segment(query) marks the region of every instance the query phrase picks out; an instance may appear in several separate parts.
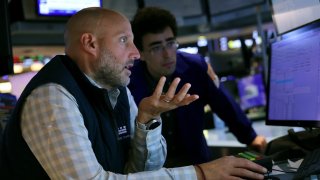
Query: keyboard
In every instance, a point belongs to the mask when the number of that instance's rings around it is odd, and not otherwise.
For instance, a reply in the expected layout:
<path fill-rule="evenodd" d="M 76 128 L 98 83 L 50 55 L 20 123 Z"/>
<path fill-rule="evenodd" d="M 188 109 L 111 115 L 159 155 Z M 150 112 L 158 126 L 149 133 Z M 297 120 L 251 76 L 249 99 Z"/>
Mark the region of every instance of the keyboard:
<path fill-rule="evenodd" d="M 298 180 L 306 178 L 311 176 L 312 175 L 319 175 L 320 173 L 320 148 L 316 149 L 307 154 L 301 164 L 296 173 L 294 177 L 294 179 Z"/>

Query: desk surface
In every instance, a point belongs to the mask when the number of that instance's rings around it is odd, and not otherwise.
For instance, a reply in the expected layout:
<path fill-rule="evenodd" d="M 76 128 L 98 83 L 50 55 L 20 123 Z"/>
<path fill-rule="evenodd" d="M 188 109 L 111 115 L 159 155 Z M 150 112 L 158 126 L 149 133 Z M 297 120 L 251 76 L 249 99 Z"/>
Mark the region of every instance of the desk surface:
<path fill-rule="evenodd" d="M 244 147 L 247 145 L 239 143 L 238 141 L 232 133 L 228 132 L 227 133 L 228 128 L 223 128 L 225 129 L 216 129 L 204 130 L 204 133 L 208 146 L 227 147 Z M 253 123 L 253 127 L 256 131 L 257 134 L 265 136 L 267 140 L 267 142 L 269 142 L 274 139 L 287 134 L 288 129 L 292 129 L 293 127 L 278 126 L 269 126 L 265 125 L 265 121 L 254 121 Z M 294 128 L 296 130 L 302 130 L 302 128 Z"/>

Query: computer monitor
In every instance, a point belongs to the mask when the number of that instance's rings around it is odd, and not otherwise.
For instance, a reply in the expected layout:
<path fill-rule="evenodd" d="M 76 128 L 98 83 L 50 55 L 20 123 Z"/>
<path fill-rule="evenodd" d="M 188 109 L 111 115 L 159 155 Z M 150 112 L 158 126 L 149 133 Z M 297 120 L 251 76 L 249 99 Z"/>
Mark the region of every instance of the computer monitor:
<path fill-rule="evenodd" d="M 240 104 L 240 105 L 243 110 L 247 110 L 251 108 L 260 107 L 262 107 L 266 105 L 266 98 L 265 87 L 263 78 L 262 74 L 255 74 L 249 76 L 243 77 L 237 80 L 237 85 L 239 94 Z"/>
<path fill-rule="evenodd" d="M 70 16 L 82 9 L 88 7 L 102 7 L 102 0 L 80 0 L 82 1 L 76 0 L 37 0 L 36 6 L 38 14 L 38 15 L 47 16 Z"/>
<path fill-rule="evenodd" d="M 282 36 L 282 39 L 271 44 L 271 51 L 269 67 L 268 90 L 267 116 L 266 125 L 273 125 L 290 126 L 311 128 L 316 127 L 320 127 L 320 22 L 318 21 L 293 31 Z"/>
<path fill-rule="evenodd" d="M 209 54 L 210 60 L 210 62 L 214 70 L 220 77 L 232 75 L 233 76 L 243 76 L 248 74 L 248 70 L 246 66 L 244 56 L 243 58 L 243 53 L 238 49 L 234 49 L 236 50 L 220 51 L 216 51 L 212 52 Z"/>

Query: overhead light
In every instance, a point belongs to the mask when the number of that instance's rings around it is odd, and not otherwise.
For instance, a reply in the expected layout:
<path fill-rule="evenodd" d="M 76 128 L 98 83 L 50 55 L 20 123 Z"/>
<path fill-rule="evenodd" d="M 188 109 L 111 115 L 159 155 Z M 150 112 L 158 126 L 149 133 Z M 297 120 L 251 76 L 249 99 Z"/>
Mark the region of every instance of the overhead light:
<path fill-rule="evenodd" d="M 14 67 L 12 68 L 14 68 L 14 72 L 15 74 L 22 73 L 24 69 L 23 63 L 14 63 Z"/>
<path fill-rule="evenodd" d="M 259 37 L 255 39 L 256 44 L 260 45 L 262 43 L 262 39 L 263 38 Z"/>
<path fill-rule="evenodd" d="M 239 40 L 232 40 L 228 41 L 228 48 L 231 49 L 236 49 L 241 48 L 241 41 Z"/>
<path fill-rule="evenodd" d="M 37 72 L 38 71 L 44 66 L 41 62 L 33 62 L 30 67 L 31 71 Z"/>
<path fill-rule="evenodd" d="M 12 90 L 12 86 L 10 82 L 0 82 L 0 92 L 3 93 L 10 93 Z"/>
<path fill-rule="evenodd" d="M 184 48 L 179 48 L 179 51 L 186 52 L 192 54 L 197 54 L 198 52 L 198 47 L 188 47 Z"/>
<path fill-rule="evenodd" d="M 228 49 L 228 41 L 227 37 L 222 37 L 219 39 L 220 43 L 220 50 L 223 51 L 227 51 Z"/>
<path fill-rule="evenodd" d="M 251 47 L 253 44 L 253 40 L 251 39 L 246 39 L 245 42 L 246 46 L 247 46 Z"/>
<path fill-rule="evenodd" d="M 198 38 L 197 45 L 200 47 L 204 47 L 208 45 L 208 42 L 205 36 L 199 36 Z"/>

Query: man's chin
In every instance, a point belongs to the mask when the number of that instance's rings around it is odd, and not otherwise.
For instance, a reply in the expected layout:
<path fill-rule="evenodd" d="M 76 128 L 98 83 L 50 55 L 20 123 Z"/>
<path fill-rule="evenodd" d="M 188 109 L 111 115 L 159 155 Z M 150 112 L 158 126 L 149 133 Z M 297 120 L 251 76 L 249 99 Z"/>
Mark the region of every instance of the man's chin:
<path fill-rule="evenodd" d="M 124 86 L 124 87 L 129 85 L 130 81 L 130 77 L 128 77 L 126 78 L 121 80 L 120 86 Z"/>
<path fill-rule="evenodd" d="M 124 86 L 128 86 L 130 82 L 130 78 L 125 84 Z"/>
<path fill-rule="evenodd" d="M 173 70 L 169 70 L 164 73 L 163 76 L 171 76 L 174 72 L 174 68 Z"/>

